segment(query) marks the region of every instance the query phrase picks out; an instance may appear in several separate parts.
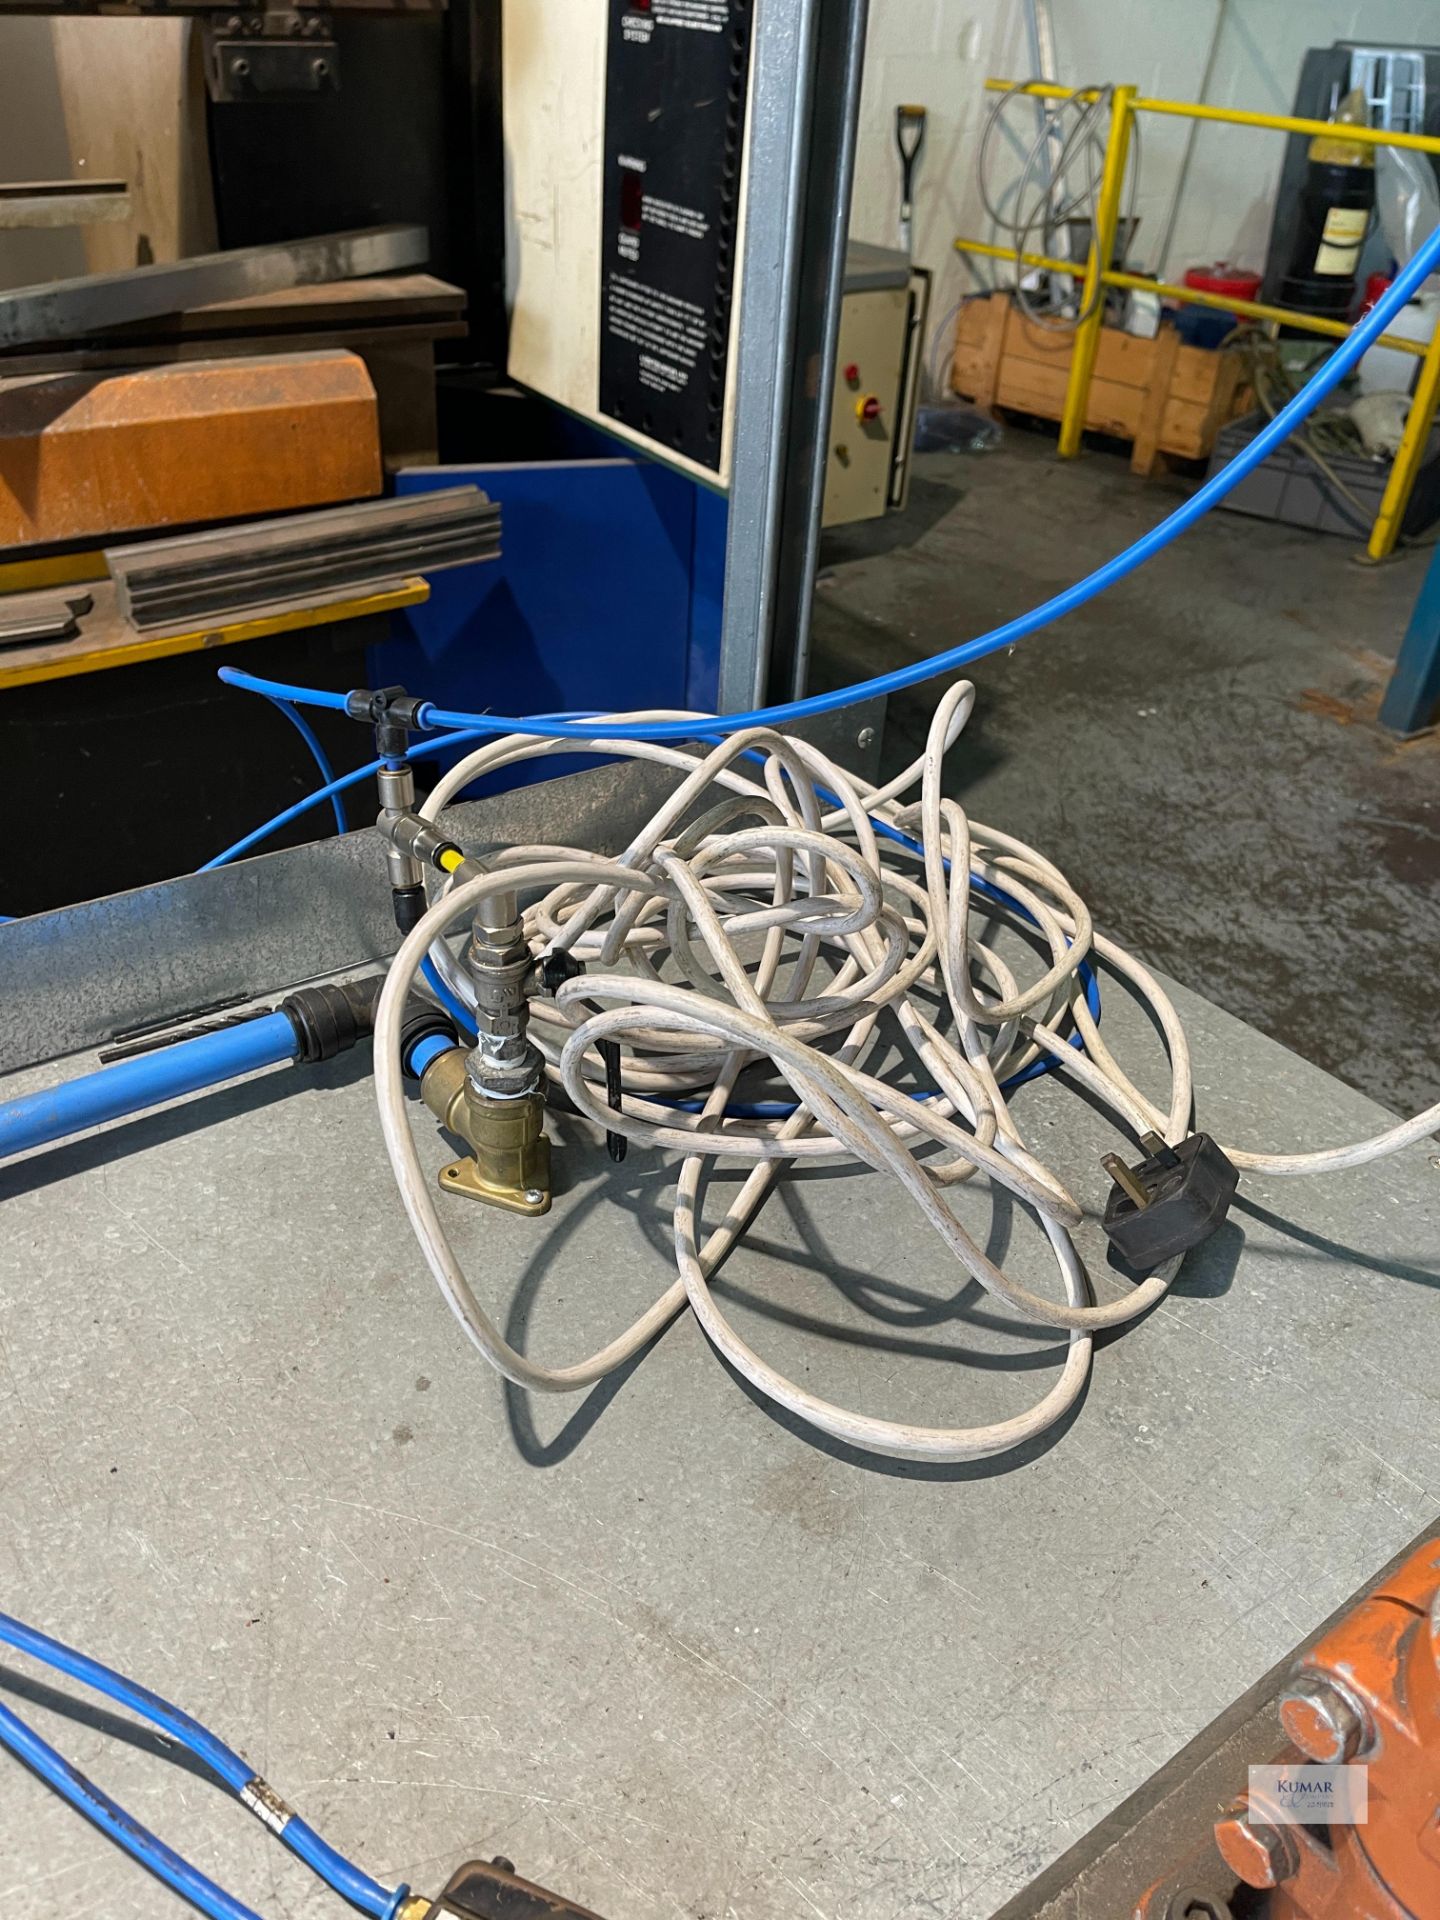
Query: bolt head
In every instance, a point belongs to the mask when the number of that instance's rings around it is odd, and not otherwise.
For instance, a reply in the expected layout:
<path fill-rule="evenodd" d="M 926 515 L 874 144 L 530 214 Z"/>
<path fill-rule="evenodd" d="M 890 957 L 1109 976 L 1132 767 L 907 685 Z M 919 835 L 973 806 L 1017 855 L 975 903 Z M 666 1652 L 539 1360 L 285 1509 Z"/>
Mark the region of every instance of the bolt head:
<path fill-rule="evenodd" d="M 1274 1888 L 1292 1876 L 1298 1865 L 1293 1843 L 1282 1829 L 1262 1824 L 1251 1824 L 1242 1808 L 1231 1812 L 1216 1823 L 1214 1830 L 1216 1844 L 1227 1866 L 1247 1885 L 1256 1888 Z"/>
<path fill-rule="evenodd" d="M 1331 1765 L 1342 1764 L 1357 1754 L 1365 1740 L 1365 1724 L 1355 1705 L 1323 1674 L 1301 1673 L 1286 1690 L 1280 1701 L 1280 1717 L 1289 1740 L 1314 1762 Z"/>
<path fill-rule="evenodd" d="M 543 1201 L 545 1196 L 541 1190 L 534 1188 L 524 1190 L 523 1196 L 525 1203 L 532 1206 L 539 1206 Z"/>
<path fill-rule="evenodd" d="M 856 739 L 856 744 L 862 751 L 874 745 L 877 733 L 873 727 L 865 726 L 858 732 Z"/>
<path fill-rule="evenodd" d="M 1187 1888 L 1173 1893 L 1159 1920 L 1231 1920 L 1230 1906 L 1218 1897 L 1199 1890 Z"/>

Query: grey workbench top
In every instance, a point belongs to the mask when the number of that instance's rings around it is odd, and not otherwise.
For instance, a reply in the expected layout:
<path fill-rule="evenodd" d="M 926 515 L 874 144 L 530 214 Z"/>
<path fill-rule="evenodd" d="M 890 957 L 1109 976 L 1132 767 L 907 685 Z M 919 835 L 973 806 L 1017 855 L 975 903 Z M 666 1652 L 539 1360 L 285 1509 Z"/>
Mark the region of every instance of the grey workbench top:
<path fill-rule="evenodd" d="M 1021 1456 L 939 1471 L 851 1457 L 796 1430 L 740 1387 L 685 1318 L 628 1374 L 579 1402 L 513 1395 L 464 1343 L 421 1263 L 390 1181 L 363 1060 L 300 1076 L 283 1071 L 0 1170 L 0 1603 L 156 1687 L 220 1729 L 336 1843 L 378 1874 L 434 1891 L 463 1857 L 499 1852 L 613 1920 L 980 1920 L 1133 1788 L 1424 1524 L 1440 1506 L 1440 1178 L 1433 1141 L 1376 1167 L 1316 1181 L 1257 1182 L 1160 1311 L 1099 1351 L 1089 1396 L 1066 1428 Z M 888 1415 L 960 1424 L 1019 1409 L 1052 1377 L 1056 1343 L 965 1290 L 920 1219 L 876 1176 L 829 1172 L 797 1179 L 763 1215 L 722 1286 L 742 1332 L 815 1388 Z M 549 1223 L 525 1223 L 449 1201 L 447 1214 L 480 1294 L 534 1354 L 573 1359 L 629 1320 L 669 1279 L 669 1168 L 642 1151 L 614 1169 L 589 1131 L 562 1117 L 553 1124 L 563 1195 Z M 46 1711 L 0 1671 L 1 1693 L 127 1805 L 271 1920 L 305 1920 L 342 1910 L 233 1803 L 173 1764 Z M 0 1759 L 0 1884 L 7 1920 L 148 1919 L 181 1908 L 11 1761 Z M 1282 1147 L 1338 1141 L 1379 1123 L 1373 1104 L 1183 992 L 1204 1121 L 1225 1139 Z M 1101 1200 L 1104 1127 L 1075 1095 L 1042 1082 L 1018 1097 L 1029 1136 L 1090 1203 Z M 995 1228 L 1016 1270 L 1041 1281 L 1049 1261 L 1033 1221 L 1012 1212 Z M 1136 1010 L 1112 990 L 1106 1031 L 1151 1042 Z M 444 1150 L 419 1113 L 427 1165 Z"/>

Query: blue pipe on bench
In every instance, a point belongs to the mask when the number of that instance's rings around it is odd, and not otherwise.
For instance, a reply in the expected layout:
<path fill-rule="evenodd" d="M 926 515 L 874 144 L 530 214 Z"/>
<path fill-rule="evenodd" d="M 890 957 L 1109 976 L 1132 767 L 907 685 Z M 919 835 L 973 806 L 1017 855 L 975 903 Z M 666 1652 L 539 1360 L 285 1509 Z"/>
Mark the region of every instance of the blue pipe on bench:
<path fill-rule="evenodd" d="M 50 1088 L 41 1089 L 0 1105 L 0 1159 L 147 1109 L 268 1066 L 296 1061 L 302 1045 L 294 1023 L 285 1012 L 273 1012 L 124 1061 Z"/>

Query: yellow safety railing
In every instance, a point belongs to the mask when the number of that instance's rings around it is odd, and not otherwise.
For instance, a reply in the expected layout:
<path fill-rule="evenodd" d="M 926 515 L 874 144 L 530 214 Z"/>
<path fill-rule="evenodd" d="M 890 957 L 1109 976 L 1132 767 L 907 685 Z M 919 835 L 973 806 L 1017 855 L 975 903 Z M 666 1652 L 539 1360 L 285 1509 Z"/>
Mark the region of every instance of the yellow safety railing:
<path fill-rule="evenodd" d="M 1174 302 L 1212 308 L 1329 337 L 1344 338 L 1351 329 L 1345 323 L 1268 304 L 1204 292 L 1100 265 L 1113 257 L 1134 115 L 1152 113 L 1312 136 L 1336 134 L 1334 122 L 1143 97 L 1133 87 L 1116 86 L 1111 94 L 1111 118 L 1087 261 L 1060 431 L 1059 452 L 1065 458 L 1079 453 L 1104 314 L 1102 286 L 1144 291 Z M 1387 334 L 1376 343 L 1417 356 L 1423 361 L 1403 433 L 1369 537 L 1368 552 L 1375 561 L 1386 558 L 1395 547 L 1440 402 L 1440 331 L 1438 327 L 1428 344 Z M 1440 137 L 1347 124 L 1342 131 L 1346 142 L 1403 147 L 1440 155 Z M 993 78 L 986 80 L 986 90 L 1049 99 L 1096 99 L 1096 89 L 1073 89 L 1041 81 L 1024 84 Z M 1016 249 L 958 237 L 953 244 L 961 253 L 1017 261 Z M 1078 263 L 1022 251 L 1019 264 L 1074 276 Z"/>

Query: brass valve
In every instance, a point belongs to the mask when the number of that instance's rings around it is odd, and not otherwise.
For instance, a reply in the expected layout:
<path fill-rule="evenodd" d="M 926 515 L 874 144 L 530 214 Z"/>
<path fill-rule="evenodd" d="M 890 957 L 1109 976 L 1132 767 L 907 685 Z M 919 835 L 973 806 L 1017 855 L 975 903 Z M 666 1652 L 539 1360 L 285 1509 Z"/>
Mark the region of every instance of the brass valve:
<path fill-rule="evenodd" d="M 441 1123 L 473 1148 L 473 1155 L 443 1166 L 439 1177 L 442 1188 L 511 1211 L 535 1217 L 549 1211 L 551 1204 L 549 1140 L 544 1131 L 544 1098 L 539 1088 L 502 1097 L 486 1094 L 475 1086 L 470 1069 L 471 1056 L 454 1047 L 434 1060 L 421 1079 L 422 1098 Z"/>

